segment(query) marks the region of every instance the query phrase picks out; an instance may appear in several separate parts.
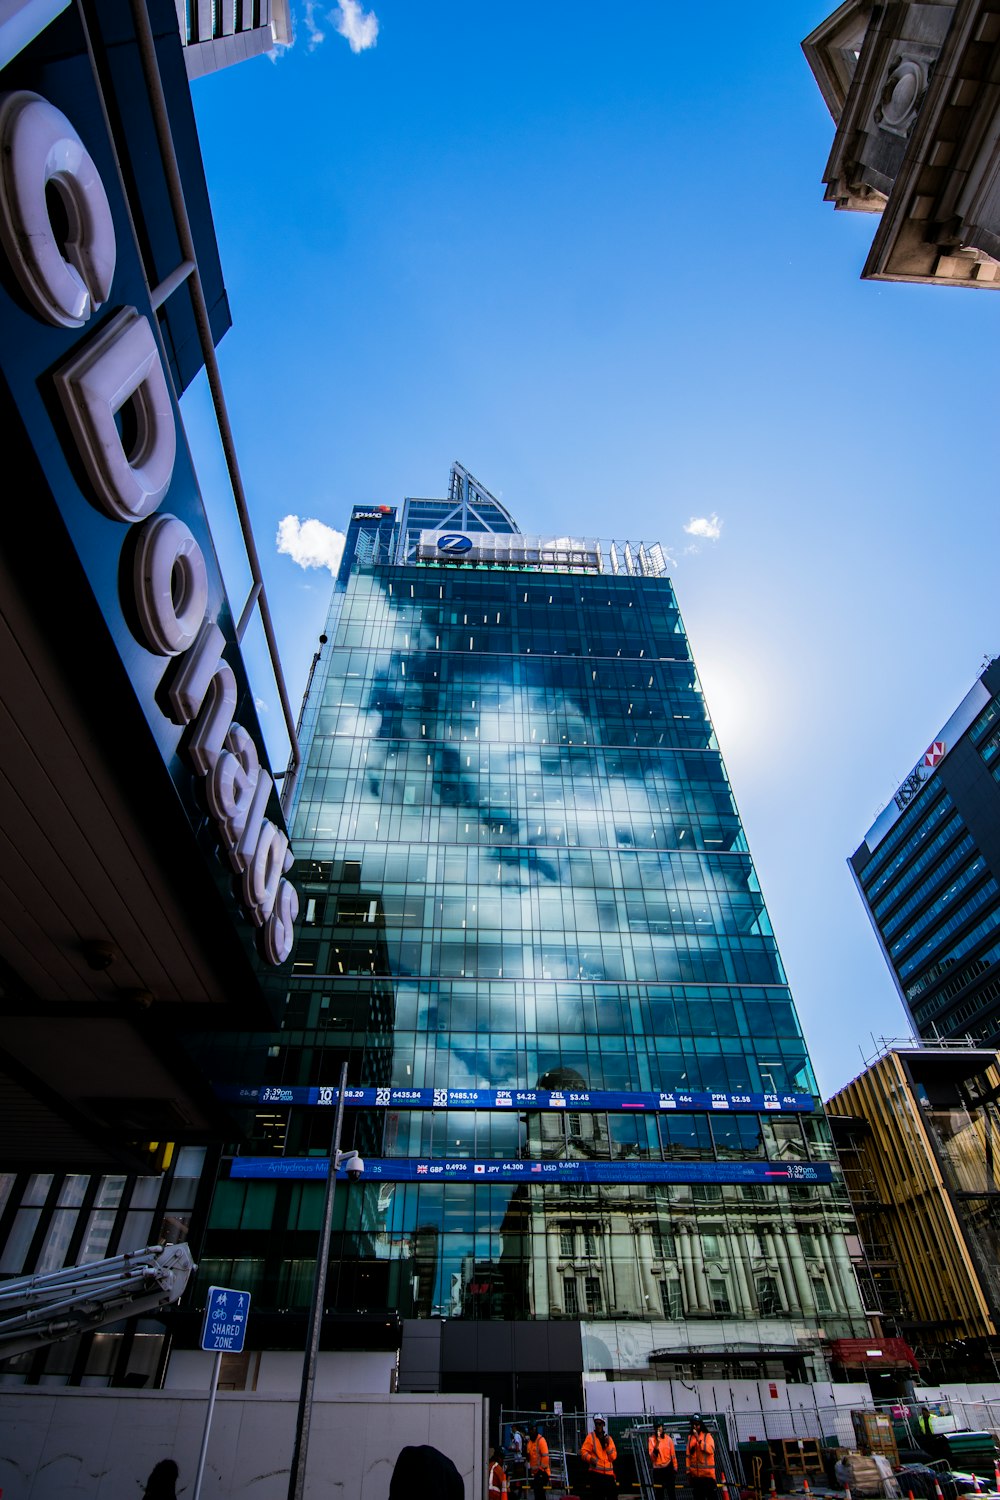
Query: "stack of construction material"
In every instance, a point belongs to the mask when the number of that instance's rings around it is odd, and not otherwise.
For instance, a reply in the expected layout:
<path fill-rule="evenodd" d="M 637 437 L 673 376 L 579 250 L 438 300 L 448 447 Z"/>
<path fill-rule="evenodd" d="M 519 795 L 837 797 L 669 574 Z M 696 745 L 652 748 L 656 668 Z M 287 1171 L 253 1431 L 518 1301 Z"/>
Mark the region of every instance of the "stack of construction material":
<path fill-rule="evenodd" d="M 837 1464 L 837 1483 L 848 1482 L 852 1496 L 878 1496 L 899 1497 L 899 1486 L 892 1477 L 891 1465 L 880 1455 L 866 1455 L 856 1452 L 850 1452 L 842 1455 Z"/>
<path fill-rule="evenodd" d="M 953 1469 L 974 1474 L 989 1481 L 992 1489 L 994 1478 L 994 1467 L 997 1456 L 997 1444 L 993 1433 L 988 1431 L 957 1431 L 948 1433 L 945 1440 Z"/>

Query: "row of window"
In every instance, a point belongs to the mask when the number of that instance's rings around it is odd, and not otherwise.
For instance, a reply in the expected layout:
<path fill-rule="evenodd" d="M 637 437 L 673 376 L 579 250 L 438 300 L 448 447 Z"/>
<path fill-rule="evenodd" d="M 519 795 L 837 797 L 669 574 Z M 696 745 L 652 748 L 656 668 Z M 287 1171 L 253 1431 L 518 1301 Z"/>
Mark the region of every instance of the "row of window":
<path fill-rule="evenodd" d="M 568 1154 L 598 1160 L 731 1161 L 735 1160 L 828 1161 L 836 1157 L 827 1126 L 822 1116 L 687 1115 L 583 1114 L 511 1116 L 485 1112 L 441 1111 L 391 1111 L 386 1120 L 383 1153 L 392 1158 L 541 1158 Z"/>
<path fill-rule="evenodd" d="M 780 1037 L 782 1044 L 801 1051 L 801 1033 L 791 998 L 786 990 L 712 986 L 626 985 L 500 981 L 394 980 L 373 984 L 346 982 L 324 998 L 346 1005 L 356 996 L 362 1006 L 387 994 L 394 1000 L 392 1015 L 403 1046 L 410 1031 L 427 1036 L 436 1032 L 482 1032 L 513 1045 L 527 1044 L 535 1035 L 561 1032 L 576 1037 L 635 1034 L 635 1043 L 670 1051 L 686 1043 L 718 1042 L 740 1037 L 757 1044 L 749 1049 L 764 1057 Z M 289 993 L 284 1030 L 306 1029 L 310 1003 L 328 988 L 322 979 L 306 984 L 297 982 Z"/>
<path fill-rule="evenodd" d="M 935 867 L 930 876 L 920 881 L 913 893 L 897 907 L 891 918 L 882 928 L 884 936 L 889 938 L 895 935 L 911 913 L 917 910 L 937 887 L 941 877 L 957 867 L 975 847 L 972 837 L 966 832 Z M 932 861 L 936 860 L 941 850 L 955 837 L 961 825 L 956 813 L 935 838 L 887 898 L 872 910 L 877 919 L 902 895 Z"/>
<path fill-rule="evenodd" d="M 340 898 L 331 914 L 337 930 L 324 934 L 331 948 L 317 938 L 304 940 L 318 946 L 321 960 L 355 946 L 422 934 L 422 942 L 498 942 L 502 935 L 512 941 L 519 932 L 536 933 L 538 942 L 564 918 L 578 945 L 615 943 L 617 934 L 626 944 L 647 934 L 658 939 L 686 934 L 698 939 L 772 936 L 759 893 L 712 895 L 676 890 L 633 900 L 595 899 L 592 892 L 552 891 L 526 897 L 514 891 L 509 896 L 471 891 L 463 898 L 435 896 L 432 888 L 380 902 L 376 897 Z M 316 918 L 307 916 L 303 926 L 317 926 Z"/>
<path fill-rule="evenodd" d="M 810 1092 L 814 1087 L 804 1044 L 796 1038 L 772 1042 L 756 1056 L 743 1039 L 687 1041 L 668 1036 L 602 1035 L 589 1038 L 548 1034 L 490 1039 L 471 1032 L 438 1038 L 404 1032 L 387 1035 L 374 1055 L 380 1075 L 359 1074 L 366 1082 L 416 1088 L 536 1088 L 544 1075 L 570 1071 L 581 1079 L 581 1087 L 629 1091 L 701 1089 L 720 1092 Z M 281 1033 L 282 1043 L 274 1048 L 261 1083 L 325 1085 L 335 1084 L 345 1041 L 357 1051 L 377 1043 L 372 1028 L 360 1026 L 344 1038 L 334 1027 L 329 1046 L 323 1046 L 324 1032 Z"/>
<path fill-rule="evenodd" d="M 902 934 L 891 944 L 890 951 L 893 958 L 897 958 L 920 936 L 937 921 L 943 911 L 949 907 L 960 893 L 978 880 L 986 870 L 986 863 L 982 855 L 976 855 L 955 878 Z M 948 928 L 942 928 L 931 938 L 931 947 L 924 946 L 929 953 L 936 944 L 936 940 L 947 933 Z M 940 877 L 944 868 L 935 873 Z"/>
<path fill-rule="evenodd" d="M 900 978 L 904 979 L 916 970 L 947 936 L 957 931 L 979 910 L 987 903 L 995 904 L 998 889 L 996 881 L 991 877 L 906 960 L 899 968 Z M 963 953 L 968 951 L 996 926 L 995 911 L 985 922 L 980 922 L 964 940 L 939 957 L 935 964 L 917 982 L 922 987 Z M 914 985 L 913 994 L 920 992 Z"/>
<path fill-rule="evenodd" d="M 198 1178 L 205 1158 L 205 1148 L 185 1148 L 179 1152 L 173 1172 L 166 1176 L 89 1175 L 41 1173 L 0 1175 L 0 1274 L 42 1273 L 144 1247 L 157 1241 L 166 1215 L 179 1227 L 188 1221 L 195 1200 Z"/>
<path fill-rule="evenodd" d="M 395 691 L 405 684 L 432 684 L 435 693 L 460 712 L 495 710 L 511 700 L 528 703 L 540 696 L 572 697 L 582 695 L 615 701 L 626 693 L 656 690 L 665 695 L 700 693 L 695 666 L 686 655 L 668 660 L 650 660 L 615 656 L 598 660 L 553 660 L 537 655 L 498 654 L 494 665 L 480 660 L 470 662 L 466 654 L 429 652 L 420 649 L 421 637 L 416 637 L 408 654 L 370 647 L 343 649 L 333 648 L 326 662 L 322 691 L 316 690 L 317 699 L 330 708 L 351 702 L 360 705 L 365 695 L 375 691 Z"/>
<path fill-rule="evenodd" d="M 687 795 L 688 786 L 727 793 L 730 787 L 718 755 L 688 750 L 665 750 L 653 757 L 629 749 L 588 746 L 559 747 L 528 743 L 512 746 L 505 744 L 470 744 L 462 748 L 419 745 L 381 735 L 376 739 L 319 741 L 310 748 L 308 773 L 327 768 L 361 772 L 373 767 L 381 773 L 388 767 L 421 774 L 432 766 L 444 774 L 453 768 L 457 774 L 487 776 L 500 787 L 508 777 L 531 784 L 548 784 L 552 778 L 601 786 L 621 781 L 648 785 L 656 796 Z"/>
<path fill-rule="evenodd" d="M 412 793 L 396 803 L 377 797 L 366 806 L 323 787 L 323 795 L 309 799 L 306 788 L 297 807 L 294 827 L 296 840 L 309 841 L 314 854 L 325 852 L 324 847 L 360 838 L 400 842 L 430 840 L 437 844 L 485 845 L 497 849 L 519 846 L 544 850 L 569 848 L 628 849 L 676 851 L 687 849 L 716 853 L 742 850 L 744 842 L 737 815 L 699 817 L 686 810 L 665 819 L 613 811 L 559 809 L 555 811 L 525 809 L 520 816 L 488 804 L 455 810 L 437 804 L 435 795 L 423 800 Z"/>
<path fill-rule="evenodd" d="M 955 807 L 943 786 L 928 795 L 921 795 L 913 802 L 890 833 L 885 837 L 861 875 L 861 881 L 870 905 L 883 892 L 926 839 L 936 832 L 941 822 Z"/>
<path fill-rule="evenodd" d="M 348 843 L 339 848 L 337 858 L 317 858 L 305 850 L 298 865 L 300 886 L 307 890 L 314 882 L 325 890 L 333 886 L 362 887 L 373 895 L 394 887 L 423 888 L 441 880 L 458 892 L 472 887 L 492 891 L 534 886 L 540 889 L 561 887 L 575 895 L 601 891 L 628 893 L 680 889 L 728 889 L 745 885 L 757 890 L 756 876 L 745 849 L 732 854 L 687 854 L 683 851 L 591 850 L 552 851 L 516 845 L 491 851 L 449 846 L 434 848 L 417 845 L 375 845 Z"/>

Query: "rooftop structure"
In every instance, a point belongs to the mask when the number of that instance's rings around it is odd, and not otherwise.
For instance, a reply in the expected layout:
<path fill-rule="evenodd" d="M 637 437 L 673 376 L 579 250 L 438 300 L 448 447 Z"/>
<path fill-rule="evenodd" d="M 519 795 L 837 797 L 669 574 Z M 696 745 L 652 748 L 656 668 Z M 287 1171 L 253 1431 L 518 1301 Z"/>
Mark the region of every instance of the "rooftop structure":
<path fill-rule="evenodd" d="M 994 289 L 1000 286 L 1000 203 L 995 164 L 1000 115 L 995 83 L 1000 33 L 1000 13 L 994 0 L 907 0 L 880 6 L 867 0 L 847 0 L 808 36 L 802 46 L 837 128 L 825 176 L 827 199 L 838 208 L 881 215 L 862 274 L 863 278 Z"/>

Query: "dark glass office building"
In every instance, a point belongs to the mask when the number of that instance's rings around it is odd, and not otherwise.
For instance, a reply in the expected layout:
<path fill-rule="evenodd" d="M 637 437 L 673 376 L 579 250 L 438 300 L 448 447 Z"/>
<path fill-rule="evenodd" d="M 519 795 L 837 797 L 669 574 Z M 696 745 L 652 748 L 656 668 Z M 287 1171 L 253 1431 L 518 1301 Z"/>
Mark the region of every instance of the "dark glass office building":
<path fill-rule="evenodd" d="M 987 667 L 876 820 L 849 863 L 902 1000 L 917 1032 L 928 1040 L 964 1037 L 994 1045 L 1000 1040 L 1000 784 L 1000 658 Z"/>
<path fill-rule="evenodd" d="M 293 822 L 302 913 L 284 1024 L 254 1076 L 256 1040 L 216 1056 L 212 1072 L 244 1115 L 251 1141 L 224 1165 L 200 1255 L 202 1282 L 254 1286 L 260 1330 L 287 1337 L 288 1311 L 307 1302 L 334 1087 L 344 1057 L 358 1095 L 347 1112 L 347 1137 L 366 1155 L 366 1180 L 339 1190 L 325 1338 L 329 1346 L 399 1322 L 399 1389 L 481 1389 L 522 1407 L 557 1398 L 576 1405 L 582 1377 L 823 1376 L 826 1341 L 867 1331 L 845 1241 L 852 1226 L 809 1060 L 661 550 L 641 543 L 523 535 L 501 505 L 456 465 L 448 499 L 356 510 L 301 725 L 306 754 Z"/>

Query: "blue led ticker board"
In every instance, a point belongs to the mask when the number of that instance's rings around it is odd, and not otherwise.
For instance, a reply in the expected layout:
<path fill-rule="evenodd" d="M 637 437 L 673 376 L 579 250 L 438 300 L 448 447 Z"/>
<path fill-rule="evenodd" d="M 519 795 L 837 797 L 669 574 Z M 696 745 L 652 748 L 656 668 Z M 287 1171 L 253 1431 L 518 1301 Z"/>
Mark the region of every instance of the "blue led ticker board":
<path fill-rule="evenodd" d="M 241 1290 L 212 1286 L 208 1290 L 208 1300 L 201 1335 L 200 1348 L 214 1352 L 239 1353 L 243 1351 L 251 1294 Z"/>
<path fill-rule="evenodd" d="M 830 1183 L 833 1175 L 829 1163 L 727 1162 L 604 1162 L 569 1160 L 492 1160 L 479 1162 L 469 1159 L 365 1159 L 364 1181 L 419 1182 L 455 1181 L 480 1183 L 681 1184 L 687 1183 L 792 1185 Z M 326 1180 L 329 1164 L 327 1158 L 237 1157 L 231 1163 L 231 1178 Z M 347 1179 L 343 1170 L 337 1176 Z"/>
<path fill-rule="evenodd" d="M 656 1112 L 660 1111 L 697 1112 L 723 1111 L 749 1113 L 782 1112 L 810 1113 L 815 1107 L 814 1096 L 804 1093 L 716 1093 L 704 1091 L 571 1091 L 358 1087 L 345 1090 L 345 1107 L 404 1109 L 499 1110 L 598 1112 Z M 258 1086 L 216 1085 L 214 1091 L 219 1098 L 232 1104 L 336 1107 L 339 1090 L 332 1087 L 262 1085 Z"/>

